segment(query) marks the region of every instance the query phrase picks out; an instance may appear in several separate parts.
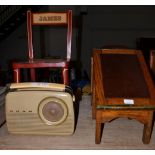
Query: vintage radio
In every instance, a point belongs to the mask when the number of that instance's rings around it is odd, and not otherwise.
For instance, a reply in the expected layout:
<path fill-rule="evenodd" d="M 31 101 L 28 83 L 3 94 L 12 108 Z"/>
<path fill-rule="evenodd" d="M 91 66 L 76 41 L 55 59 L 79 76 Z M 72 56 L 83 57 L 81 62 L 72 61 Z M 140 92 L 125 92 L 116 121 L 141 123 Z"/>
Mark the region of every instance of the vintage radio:
<path fill-rule="evenodd" d="M 74 131 L 74 113 L 73 96 L 71 88 L 62 84 L 44 83 L 31 82 L 29 83 L 14 83 L 10 85 L 10 90 L 6 97 L 6 120 L 9 133 L 26 134 L 59 135 L 71 135 Z"/>

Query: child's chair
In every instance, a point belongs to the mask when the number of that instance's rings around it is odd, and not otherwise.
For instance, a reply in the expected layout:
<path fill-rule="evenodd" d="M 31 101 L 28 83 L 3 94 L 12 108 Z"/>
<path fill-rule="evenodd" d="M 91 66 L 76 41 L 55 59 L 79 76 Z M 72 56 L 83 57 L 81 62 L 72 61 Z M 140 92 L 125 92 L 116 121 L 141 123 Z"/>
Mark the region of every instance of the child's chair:
<path fill-rule="evenodd" d="M 27 11 L 27 23 L 28 43 L 28 60 L 23 62 L 13 62 L 14 80 L 14 82 L 19 83 L 21 80 L 21 69 L 26 69 L 24 68 L 30 69 L 30 75 L 31 81 L 36 81 L 36 68 L 53 68 L 51 67 L 57 68 L 61 68 L 62 70 L 62 75 L 63 83 L 67 85 L 69 84 L 69 81 L 68 68 L 71 57 L 71 51 L 72 31 L 72 10 L 70 10 L 66 12 L 39 12 L 35 13 L 30 11 Z M 66 54 L 66 58 L 62 59 L 34 59 L 33 44 L 32 26 L 36 26 L 34 25 L 46 26 L 44 25 L 53 26 L 66 26 L 67 28 L 67 43 Z"/>

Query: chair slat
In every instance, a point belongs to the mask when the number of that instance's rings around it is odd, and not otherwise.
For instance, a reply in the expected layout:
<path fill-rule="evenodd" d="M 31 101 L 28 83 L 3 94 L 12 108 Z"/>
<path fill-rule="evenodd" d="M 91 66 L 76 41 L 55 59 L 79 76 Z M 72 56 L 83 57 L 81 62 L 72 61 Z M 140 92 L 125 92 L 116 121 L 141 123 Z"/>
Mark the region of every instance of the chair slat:
<path fill-rule="evenodd" d="M 59 24 L 57 25 L 61 24 L 59 25 L 63 24 L 67 24 L 67 14 L 65 13 L 33 13 L 32 22 L 33 25 L 50 25 Z"/>

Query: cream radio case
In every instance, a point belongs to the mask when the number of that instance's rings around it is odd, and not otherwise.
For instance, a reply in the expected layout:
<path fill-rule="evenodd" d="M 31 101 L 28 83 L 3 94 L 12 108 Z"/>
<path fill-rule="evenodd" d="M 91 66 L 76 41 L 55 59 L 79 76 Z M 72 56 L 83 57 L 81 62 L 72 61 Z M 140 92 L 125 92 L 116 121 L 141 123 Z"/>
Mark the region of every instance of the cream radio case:
<path fill-rule="evenodd" d="M 68 135 L 73 134 L 75 124 L 74 115 L 73 94 L 71 88 L 62 84 L 44 83 L 31 82 L 29 83 L 13 83 L 10 85 L 10 89 L 6 97 L 6 120 L 9 133 L 22 134 L 28 134 L 49 135 Z"/>

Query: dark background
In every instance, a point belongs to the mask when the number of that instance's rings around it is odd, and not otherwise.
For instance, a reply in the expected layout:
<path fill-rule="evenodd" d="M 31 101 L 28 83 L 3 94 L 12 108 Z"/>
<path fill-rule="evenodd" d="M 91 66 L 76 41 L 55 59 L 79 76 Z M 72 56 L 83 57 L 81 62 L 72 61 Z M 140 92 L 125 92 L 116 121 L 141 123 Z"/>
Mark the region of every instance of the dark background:
<path fill-rule="evenodd" d="M 72 61 L 75 62 L 75 67 L 77 71 L 77 76 L 80 75 L 78 78 L 82 78 L 84 71 L 90 79 L 90 60 L 93 48 L 116 47 L 130 48 L 139 49 L 145 49 L 149 54 L 149 48 L 154 48 L 155 44 L 154 37 L 155 39 L 155 6 L 143 6 L 138 5 L 134 6 L 117 6 L 119 5 L 114 6 L 110 5 L 111 6 L 104 5 L 84 6 L 78 5 L 74 6 L 72 5 L 54 6 L 41 6 L 39 11 L 64 11 L 69 9 L 73 9 L 73 25 L 72 48 Z M 12 80 L 12 76 L 10 64 L 13 60 L 18 59 L 26 59 L 28 55 L 27 52 L 27 38 L 26 19 L 21 25 L 17 26 L 18 27 L 5 38 L 0 41 L 0 79 L 2 76 L 6 78 L 4 79 Z M 41 39 L 41 30 L 38 26 L 34 30 L 34 46 L 36 58 L 39 58 L 43 56 L 60 55 L 65 55 L 66 46 L 66 40 L 65 36 L 66 32 L 64 29 L 55 28 L 51 29 L 49 27 L 44 29 L 43 33 L 45 37 Z M 42 43 L 39 42 L 42 40 Z"/>

